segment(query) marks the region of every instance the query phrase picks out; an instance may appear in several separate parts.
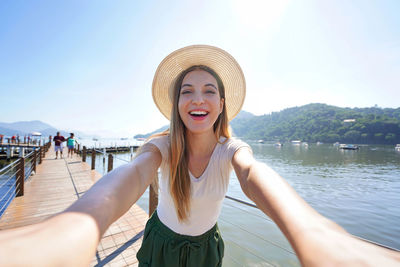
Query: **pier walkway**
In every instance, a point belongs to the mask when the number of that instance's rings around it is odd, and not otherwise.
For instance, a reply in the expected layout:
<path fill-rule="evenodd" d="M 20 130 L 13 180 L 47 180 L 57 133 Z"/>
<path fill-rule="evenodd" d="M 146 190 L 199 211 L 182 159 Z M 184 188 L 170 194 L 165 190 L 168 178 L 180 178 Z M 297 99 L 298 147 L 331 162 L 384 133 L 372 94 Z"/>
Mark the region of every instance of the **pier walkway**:
<path fill-rule="evenodd" d="M 37 166 L 36 172 L 25 185 L 25 192 L 23 196 L 14 199 L 0 219 L 0 230 L 12 228 L 31 224 L 39 222 L 53 215 L 62 211 L 85 193 L 101 176 L 97 171 L 91 169 L 90 165 L 81 161 L 81 157 L 76 155 L 72 158 L 55 159 L 55 152 L 51 147 L 45 157 L 42 164 Z M 110 227 L 104 235 L 97 249 L 96 255 L 91 263 L 91 266 L 137 266 L 136 253 L 141 244 L 145 224 L 148 218 L 148 214 L 137 205 L 133 205 L 129 211 L 112 225 Z"/>

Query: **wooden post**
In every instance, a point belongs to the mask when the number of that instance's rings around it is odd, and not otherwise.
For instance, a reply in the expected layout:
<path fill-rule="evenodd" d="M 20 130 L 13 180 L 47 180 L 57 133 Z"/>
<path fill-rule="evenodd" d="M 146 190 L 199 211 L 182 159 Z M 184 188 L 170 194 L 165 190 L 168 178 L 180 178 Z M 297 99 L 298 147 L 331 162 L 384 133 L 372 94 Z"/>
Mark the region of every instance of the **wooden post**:
<path fill-rule="evenodd" d="M 7 159 L 8 161 L 11 160 L 11 147 L 9 144 L 7 147 Z"/>
<path fill-rule="evenodd" d="M 83 146 L 82 158 L 82 162 L 86 162 L 86 146 Z"/>
<path fill-rule="evenodd" d="M 92 149 L 92 156 L 91 169 L 94 170 L 95 168 L 95 160 L 96 154 L 95 149 Z"/>
<path fill-rule="evenodd" d="M 151 216 L 155 210 L 158 204 L 158 196 L 155 192 L 155 186 L 154 182 L 150 185 L 149 190 L 149 216 Z M 158 176 L 154 178 L 157 179 L 158 179 Z"/>
<path fill-rule="evenodd" d="M 33 154 L 32 165 L 33 163 L 33 170 L 36 174 L 37 157 L 37 151 L 38 150 L 34 149 Z"/>
<path fill-rule="evenodd" d="M 130 156 L 132 162 L 133 159 L 133 148 L 131 145 L 130 150 Z"/>
<path fill-rule="evenodd" d="M 42 162 L 42 153 L 41 148 L 40 146 L 38 151 L 39 155 L 39 164 L 43 163 Z"/>
<path fill-rule="evenodd" d="M 108 172 L 112 171 L 113 167 L 113 156 L 114 155 L 110 154 L 108 156 Z"/>
<path fill-rule="evenodd" d="M 80 154 L 80 144 L 77 144 L 77 153 Z"/>
<path fill-rule="evenodd" d="M 25 148 L 20 146 L 19 149 L 19 156 L 20 158 L 25 157 Z"/>
<path fill-rule="evenodd" d="M 19 160 L 18 167 L 19 171 L 19 175 L 17 175 L 16 188 L 15 187 L 17 197 L 25 195 L 24 194 L 24 187 L 25 169 L 24 167 L 25 163 L 25 158 L 23 157 L 22 156 Z"/>
<path fill-rule="evenodd" d="M 42 160 L 45 156 L 45 151 L 46 153 L 45 148 L 44 146 L 43 146 L 41 146 L 42 158 Z"/>

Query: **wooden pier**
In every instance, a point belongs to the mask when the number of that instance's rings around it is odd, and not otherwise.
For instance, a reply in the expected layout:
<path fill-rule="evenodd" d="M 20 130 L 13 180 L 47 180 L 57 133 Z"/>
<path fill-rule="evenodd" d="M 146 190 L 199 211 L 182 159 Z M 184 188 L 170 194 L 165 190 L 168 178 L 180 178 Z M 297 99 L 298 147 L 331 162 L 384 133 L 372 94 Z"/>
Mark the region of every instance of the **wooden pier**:
<path fill-rule="evenodd" d="M 55 159 L 55 153 L 53 149 L 50 149 L 43 160 L 42 164 L 36 167 L 36 174 L 32 176 L 25 184 L 23 196 L 18 197 L 13 200 L 0 219 L 0 230 L 8 229 L 40 222 L 51 216 L 64 210 L 86 192 L 101 176 L 96 170 L 92 170 L 90 165 L 85 162 L 82 162 L 81 157 L 76 155 L 72 158 Z M 91 263 L 91 266 L 138 266 L 136 254 L 141 245 L 145 224 L 148 218 L 148 214 L 135 203 L 129 211 L 113 224 L 110 227 L 104 235 L 99 244 L 96 254 Z"/>

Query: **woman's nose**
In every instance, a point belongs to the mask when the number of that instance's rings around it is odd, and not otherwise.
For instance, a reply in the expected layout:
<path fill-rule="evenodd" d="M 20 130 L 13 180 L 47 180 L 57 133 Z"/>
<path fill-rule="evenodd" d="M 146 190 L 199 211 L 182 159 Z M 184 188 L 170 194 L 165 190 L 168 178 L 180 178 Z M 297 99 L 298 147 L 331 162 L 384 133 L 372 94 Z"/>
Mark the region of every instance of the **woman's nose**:
<path fill-rule="evenodd" d="M 196 104 L 200 104 L 204 103 L 204 99 L 202 94 L 197 92 L 193 95 L 192 103 Z"/>

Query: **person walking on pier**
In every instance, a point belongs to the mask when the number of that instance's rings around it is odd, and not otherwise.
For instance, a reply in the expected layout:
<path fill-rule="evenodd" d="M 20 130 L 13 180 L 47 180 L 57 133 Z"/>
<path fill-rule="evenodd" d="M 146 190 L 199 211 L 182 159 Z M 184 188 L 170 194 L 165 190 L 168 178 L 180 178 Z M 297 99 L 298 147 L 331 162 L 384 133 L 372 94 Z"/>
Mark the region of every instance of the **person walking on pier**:
<path fill-rule="evenodd" d="M 265 164 L 255 160 L 248 144 L 231 136 L 229 122 L 239 113 L 245 98 L 245 80 L 241 68 L 232 56 L 219 48 L 203 45 L 195 45 L 180 49 L 170 54 L 160 63 L 153 80 L 152 95 L 156 105 L 163 115 L 171 121 L 169 130 L 152 136 L 138 151 L 133 161 L 108 173 L 95 184 L 81 197 L 63 212 L 38 225 L 31 225 L 21 229 L 0 231 L 0 263 L 11 265 L 12 261 L 8 255 L 15 251 L 15 246 L 25 253 L 18 255 L 18 263 L 39 266 L 88 266 L 95 255 L 99 241 L 110 225 L 129 210 L 151 184 L 158 184 L 159 204 L 145 226 L 142 245 L 136 254 L 140 266 L 183 266 L 187 267 L 221 266 L 224 254 L 224 243 L 217 222 L 228 186 L 230 173 L 234 169 L 243 191 L 259 208 L 276 223 L 291 244 L 303 266 L 399 266 L 400 254 L 353 237 L 338 225 L 320 214 L 304 201 L 282 177 Z M 161 171 L 159 180 L 157 175 L 159 167 Z"/>
<path fill-rule="evenodd" d="M 63 142 L 65 142 L 65 138 L 59 134 L 61 133 L 59 132 L 57 132 L 57 134 L 53 139 L 55 147 L 56 156 L 55 159 L 59 158 L 58 157 L 58 152 L 60 152 L 60 158 L 63 158 Z"/>
<path fill-rule="evenodd" d="M 74 153 L 75 142 L 76 144 L 77 142 L 74 136 L 74 133 L 70 133 L 70 137 L 67 138 L 67 143 L 68 153 L 67 158 L 69 155 L 72 159 L 72 157 Z"/>

